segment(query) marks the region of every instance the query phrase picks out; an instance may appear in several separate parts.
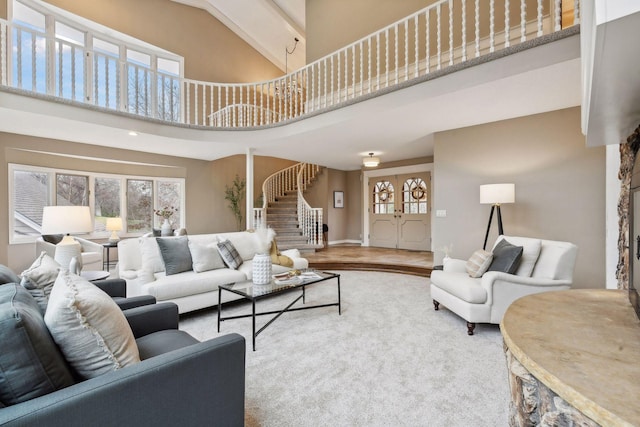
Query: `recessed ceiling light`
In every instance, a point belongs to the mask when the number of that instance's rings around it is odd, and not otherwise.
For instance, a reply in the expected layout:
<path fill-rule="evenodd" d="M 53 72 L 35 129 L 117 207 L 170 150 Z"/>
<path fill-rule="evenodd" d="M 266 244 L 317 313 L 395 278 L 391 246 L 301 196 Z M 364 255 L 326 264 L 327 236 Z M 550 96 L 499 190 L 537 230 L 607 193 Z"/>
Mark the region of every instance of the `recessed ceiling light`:
<path fill-rule="evenodd" d="M 130 131 L 129 130 L 128 135 L 133 136 L 138 136 L 138 133 L 134 131 Z"/>

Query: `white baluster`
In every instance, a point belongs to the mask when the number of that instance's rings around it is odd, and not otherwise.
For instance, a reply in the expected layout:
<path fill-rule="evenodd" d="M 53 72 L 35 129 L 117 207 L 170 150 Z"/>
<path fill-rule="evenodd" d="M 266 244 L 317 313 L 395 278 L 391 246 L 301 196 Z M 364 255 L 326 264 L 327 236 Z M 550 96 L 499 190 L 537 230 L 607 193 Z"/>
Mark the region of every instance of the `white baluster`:
<path fill-rule="evenodd" d="M 429 75 L 430 69 L 430 9 L 425 10 L 425 38 L 426 38 L 425 43 L 425 73 Z"/>
<path fill-rule="evenodd" d="M 505 48 L 509 47 L 510 45 L 510 4 L 509 0 L 505 0 L 505 40 L 504 44 Z"/>
<path fill-rule="evenodd" d="M 543 17 L 542 13 L 543 9 L 542 4 L 542 0 L 537 0 L 537 36 L 539 37 L 543 35 Z"/>
<path fill-rule="evenodd" d="M 189 106 L 191 105 L 190 102 L 190 86 L 189 82 L 185 81 L 185 88 L 184 92 L 186 95 L 186 101 L 184 111 L 185 116 L 186 114 L 186 123 L 190 123 L 190 110 Z"/>
<path fill-rule="evenodd" d="M 331 80 L 330 78 L 331 84 L 331 105 L 334 105 L 334 56 L 331 56 Z"/>
<path fill-rule="evenodd" d="M 389 34 L 388 29 L 385 29 L 385 69 L 386 79 L 385 87 L 389 87 Z"/>
<path fill-rule="evenodd" d="M 355 98 L 356 94 L 356 50 L 355 45 L 352 45 L 352 98 Z"/>
<path fill-rule="evenodd" d="M 6 47 L 6 36 L 8 29 L 6 24 L 0 22 L 0 84 L 7 85 L 8 81 L 7 70 L 7 63 L 8 61 Z"/>
<path fill-rule="evenodd" d="M 362 40 L 359 45 L 359 49 L 360 55 L 359 59 L 360 79 L 360 96 L 362 96 L 364 92 L 364 57 L 363 59 L 364 51 L 364 46 Z"/>
<path fill-rule="evenodd" d="M 560 31 L 561 29 L 561 15 L 562 17 L 561 8 L 561 0 L 554 0 L 554 31 Z"/>
<path fill-rule="evenodd" d="M 376 86 L 376 90 L 380 90 L 380 36 L 379 32 L 376 36 L 376 77 L 377 81 Z"/>
<path fill-rule="evenodd" d="M 327 66 L 327 61 L 325 58 L 324 63 L 324 90 L 323 103 L 323 107 L 326 108 L 327 106 L 328 98 L 328 94 L 327 92 L 328 88 L 327 79 L 328 75 Z"/>
<path fill-rule="evenodd" d="M 521 21 L 520 26 L 521 38 L 521 42 L 525 42 L 526 40 L 526 0 L 521 0 L 521 15 L 520 17 Z"/>
<path fill-rule="evenodd" d="M 480 29 L 479 6 L 479 0 L 475 0 L 475 52 L 475 56 L 478 57 L 480 56 Z"/>
<path fill-rule="evenodd" d="M 368 64 L 367 68 L 368 84 L 368 93 L 372 93 L 372 74 L 371 76 L 372 70 L 372 56 L 371 41 L 371 37 L 368 41 L 367 45 L 368 51 Z"/>
<path fill-rule="evenodd" d="M 467 60 L 467 47 L 466 24 L 466 0 L 462 0 L 461 2 L 462 22 L 462 54 L 461 52 L 462 58 L 461 56 L 462 62 L 463 62 Z"/>
<path fill-rule="evenodd" d="M 495 50 L 495 0 L 490 0 L 490 52 L 494 52 Z"/>
<path fill-rule="evenodd" d="M 394 42 L 395 46 L 394 56 L 395 58 L 395 82 L 396 86 L 398 84 L 399 74 L 399 53 L 398 49 L 399 39 L 398 41 L 399 35 L 398 26 L 397 24 L 394 26 L 395 38 Z"/>
<path fill-rule="evenodd" d="M 419 19 L 418 15 L 414 15 L 414 29 L 415 27 L 414 38 L 414 78 L 417 78 L 419 75 Z"/>
<path fill-rule="evenodd" d="M 454 62 L 453 57 L 454 53 L 453 34 L 453 0 L 449 0 L 448 4 L 449 12 L 449 66 L 453 65 Z"/>
<path fill-rule="evenodd" d="M 409 77 L 409 42 L 408 44 L 409 36 L 409 32 L 408 21 L 405 21 L 404 25 L 405 31 L 404 44 L 404 48 L 405 56 L 404 54 L 405 66 L 405 71 L 404 69 L 405 79 L 403 80 L 407 81 Z"/>
<path fill-rule="evenodd" d="M 580 24 L 580 0 L 575 0 L 574 5 L 574 25 L 576 25 Z"/>
<path fill-rule="evenodd" d="M 199 84 L 195 84 L 194 103 L 194 118 L 195 122 L 194 124 L 198 125 L 198 119 L 199 113 L 198 106 L 199 102 L 198 93 Z M 138 99 L 138 85 L 136 84 L 136 99 Z M 138 81 L 137 76 L 136 77 L 136 82 Z"/>

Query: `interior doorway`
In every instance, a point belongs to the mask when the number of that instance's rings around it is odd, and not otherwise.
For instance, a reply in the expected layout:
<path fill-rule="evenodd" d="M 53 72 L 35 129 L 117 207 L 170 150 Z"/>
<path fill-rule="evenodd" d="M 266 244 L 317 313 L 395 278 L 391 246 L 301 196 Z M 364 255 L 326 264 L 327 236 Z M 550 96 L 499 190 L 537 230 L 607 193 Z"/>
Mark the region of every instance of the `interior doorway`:
<path fill-rule="evenodd" d="M 431 241 L 430 206 L 431 202 L 430 191 L 430 172 L 419 172 L 417 173 L 372 177 L 368 181 L 369 245 L 376 247 L 404 249 L 426 251 L 430 250 Z"/>

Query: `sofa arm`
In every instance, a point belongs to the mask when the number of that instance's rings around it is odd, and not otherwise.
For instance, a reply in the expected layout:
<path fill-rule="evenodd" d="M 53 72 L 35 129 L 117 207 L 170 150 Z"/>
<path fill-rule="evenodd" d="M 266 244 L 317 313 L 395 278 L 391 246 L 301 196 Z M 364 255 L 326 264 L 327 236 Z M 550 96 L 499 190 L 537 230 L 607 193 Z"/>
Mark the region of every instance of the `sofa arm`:
<path fill-rule="evenodd" d="M 178 329 L 179 318 L 178 311 L 178 307 L 175 303 L 167 302 L 143 306 L 130 309 L 124 311 L 125 316 L 133 332 L 134 337 L 138 338 L 154 332 L 171 329 Z"/>
<path fill-rule="evenodd" d="M 0 424 L 8 426 L 23 426 L 80 427 L 89 424 L 93 426 L 192 425 L 240 426 L 244 424 L 245 356 L 245 340 L 241 335 L 230 334 L 154 357 L 125 368 L 74 385 L 47 395 L 5 408 L 0 410 Z"/>
<path fill-rule="evenodd" d="M 457 259 L 450 258 L 443 262 L 443 271 L 448 272 L 457 272 L 466 273 L 466 262 L 468 261 Z"/>
<path fill-rule="evenodd" d="M 94 281 L 92 283 L 112 297 L 126 297 L 126 281 L 121 279 L 107 279 Z"/>
<path fill-rule="evenodd" d="M 156 304 L 156 298 L 150 295 L 143 295 L 139 296 L 125 298 L 115 297 L 114 300 L 121 310 L 129 310 L 134 308 L 139 307 Z"/>
<path fill-rule="evenodd" d="M 104 248 L 102 245 L 86 239 L 80 238 L 75 238 L 75 240 L 79 243 L 80 243 L 82 250 L 82 252 L 94 252 L 98 253 L 102 256 L 103 256 Z"/>
<path fill-rule="evenodd" d="M 515 298 L 532 293 L 530 288 L 540 288 L 540 292 L 544 292 L 548 290 L 562 289 L 564 288 L 568 289 L 572 284 L 572 280 L 564 280 L 541 278 L 537 278 L 515 275 L 502 272 L 492 271 L 486 273 L 482 276 L 480 284 L 485 290 L 487 294 L 487 304 L 493 304 L 494 300 L 494 287 L 501 285 L 505 285 L 509 295 L 511 295 Z"/>

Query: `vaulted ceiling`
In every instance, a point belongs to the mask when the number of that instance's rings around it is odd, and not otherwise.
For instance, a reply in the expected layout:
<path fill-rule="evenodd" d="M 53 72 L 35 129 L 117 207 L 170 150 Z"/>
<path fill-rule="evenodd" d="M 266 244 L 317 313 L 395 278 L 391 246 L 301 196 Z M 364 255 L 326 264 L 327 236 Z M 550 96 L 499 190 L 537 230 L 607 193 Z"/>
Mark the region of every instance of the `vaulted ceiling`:
<path fill-rule="evenodd" d="M 249 44 L 283 71 L 292 71 L 301 68 L 305 65 L 306 53 L 305 46 L 306 42 L 305 25 L 305 0 L 172 0 L 193 7 L 204 9 L 223 23 Z M 287 49 L 290 53 L 295 48 L 292 54 L 287 54 Z M 296 47 L 295 38 L 299 40 Z"/>

